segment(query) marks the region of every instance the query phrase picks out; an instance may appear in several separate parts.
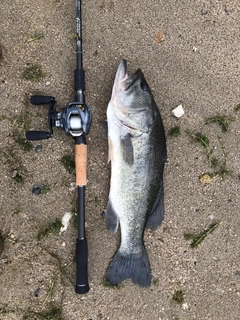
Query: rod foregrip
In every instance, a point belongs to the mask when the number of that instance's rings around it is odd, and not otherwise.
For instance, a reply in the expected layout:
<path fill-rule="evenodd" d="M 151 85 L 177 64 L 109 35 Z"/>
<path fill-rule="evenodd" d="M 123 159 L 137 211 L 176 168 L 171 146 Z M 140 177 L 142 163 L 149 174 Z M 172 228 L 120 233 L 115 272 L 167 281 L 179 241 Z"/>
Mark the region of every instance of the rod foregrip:
<path fill-rule="evenodd" d="M 87 145 L 83 143 L 81 144 L 75 144 L 75 158 L 76 176 L 76 186 L 85 186 L 87 182 Z"/>
<path fill-rule="evenodd" d="M 55 99 L 56 98 L 49 96 L 45 96 L 35 95 L 33 96 L 32 96 L 30 100 L 31 104 L 35 105 L 48 104 L 54 101 Z"/>
<path fill-rule="evenodd" d="M 88 252 L 87 239 L 85 238 L 81 239 L 77 237 L 76 250 L 76 269 L 77 273 L 76 282 L 75 292 L 78 294 L 84 294 L 88 292 L 89 290 L 88 275 L 87 264 L 88 256 Z"/>
<path fill-rule="evenodd" d="M 78 68 L 77 69 L 76 68 L 74 72 L 75 84 L 74 83 L 75 90 L 76 92 L 80 90 L 85 91 L 85 71 L 82 69 Z"/>

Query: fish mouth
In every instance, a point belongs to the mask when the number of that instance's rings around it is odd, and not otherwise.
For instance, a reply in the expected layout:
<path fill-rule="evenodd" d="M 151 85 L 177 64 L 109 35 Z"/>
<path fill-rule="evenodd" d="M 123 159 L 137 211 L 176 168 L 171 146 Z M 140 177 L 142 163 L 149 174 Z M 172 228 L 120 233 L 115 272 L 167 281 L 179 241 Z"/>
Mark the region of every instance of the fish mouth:
<path fill-rule="evenodd" d="M 141 69 L 138 69 L 135 73 L 129 76 L 125 79 L 124 79 L 122 84 L 123 88 L 123 89 L 125 92 L 129 91 L 132 87 L 136 87 L 133 85 L 138 81 L 140 80 L 140 84 L 141 83 L 141 79 L 143 79 L 143 77 L 144 77 L 142 72 Z"/>
<path fill-rule="evenodd" d="M 136 73 L 138 72 L 135 73 L 127 78 L 124 82 L 123 84 L 124 86 L 124 91 L 128 91 L 135 83 L 139 78 Z"/>
<path fill-rule="evenodd" d="M 117 70 L 117 72 L 115 77 L 114 88 L 115 93 L 117 89 L 120 89 L 124 91 L 128 91 L 134 84 L 138 79 L 143 77 L 143 74 L 141 70 L 139 69 L 133 74 L 129 76 L 127 72 L 127 60 L 123 59 L 122 59 Z"/>

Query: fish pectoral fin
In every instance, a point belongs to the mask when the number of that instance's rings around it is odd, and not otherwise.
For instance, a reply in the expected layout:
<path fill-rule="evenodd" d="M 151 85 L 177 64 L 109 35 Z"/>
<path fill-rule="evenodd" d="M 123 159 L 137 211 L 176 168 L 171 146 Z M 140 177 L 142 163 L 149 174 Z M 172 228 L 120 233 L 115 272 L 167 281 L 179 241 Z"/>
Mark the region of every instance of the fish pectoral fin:
<path fill-rule="evenodd" d="M 149 228 L 153 230 L 154 231 L 159 227 L 164 219 L 164 196 L 163 185 L 163 181 L 161 181 L 159 191 L 153 206 L 152 209 L 152 210 L 148 217 L 145 228 Z"/>
<path fill-rule="evenodd" d="M 105 215 L 105 221 L 107 229 L 111 231 L 112 233 L 116 233 L 118 228 L 119 222 L 118 218 L 113 208 L 112 207 L 111 202 L 109 201 L 106 208 Z"/>
<path fill-rule="evenodd" d="M 132 137 L 130 133 L 129 133 L 122 137 L 121 138 L 121 142 L 120 140 L 121 145 L 121 149 L 124 161 L 129 165 L 132 166 L 134 162 L 134 154 L 133 150 Z"/>
<path fill-rule="evenodd" d="M 111 161 L 113 161 L 113 145 L 112 140 L 109 136 L 108 139 L 108 163 Z"/>

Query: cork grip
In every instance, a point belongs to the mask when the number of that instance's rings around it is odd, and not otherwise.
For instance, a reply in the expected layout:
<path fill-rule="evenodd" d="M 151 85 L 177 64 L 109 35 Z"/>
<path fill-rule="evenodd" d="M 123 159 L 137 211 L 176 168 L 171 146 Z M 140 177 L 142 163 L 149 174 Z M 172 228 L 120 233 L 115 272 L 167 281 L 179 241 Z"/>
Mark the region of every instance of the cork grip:
<path fill-rule="evenodd" d="M 87 168 L 87 145 L 85 144 L 76 144 L 75 147 L 75 157 L 76 175 L 76 185 L 79 186 L 85 186 L 87 182 L 87 178 L 86 174 Z"/>

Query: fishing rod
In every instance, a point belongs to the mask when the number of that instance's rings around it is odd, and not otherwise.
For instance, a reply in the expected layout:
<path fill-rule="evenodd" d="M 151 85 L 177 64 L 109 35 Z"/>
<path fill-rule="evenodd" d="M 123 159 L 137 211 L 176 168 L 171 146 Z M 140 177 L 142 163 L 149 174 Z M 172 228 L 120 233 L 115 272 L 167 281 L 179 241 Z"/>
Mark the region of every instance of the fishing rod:
<path fill-rule="evenodd" d="M 87 151 L 86 136 L 89 132 L 92 119 L 91 109 L 86 105 L 84 92 L 85 90 L 85 72 L 82 65 L 82 32 L 81 9 L 81 0 L 76 0 L 76 68 L 74 72 L 75 101 L 70 103 L 60 111 L 56 111 L 56 101 L 54 97 L 50 96 L 42 96 L 36 95 L 32 96 L 30 100 L 33 105 L 50 104 L 48 115 L 48 122 L 49 132 L 45 131 L 26 131 L 26 140 L 38 140 L 51 138 L 53 134 L 53 127 L 59 127 L 65 129 L 65 132 L 73 137 L 75 141 L 75 156 L 76 178 L 76 182 L 78 197 L 78 235 L 76 243 L 76 283 L 75 292 L 79 294 L 86 294 L 89 290 L 87 265 L 88 255 L 88 251 L 87 240 L 85 236 L 85 189 L 87 181 L 86 170 L 87 172 Z"/>

